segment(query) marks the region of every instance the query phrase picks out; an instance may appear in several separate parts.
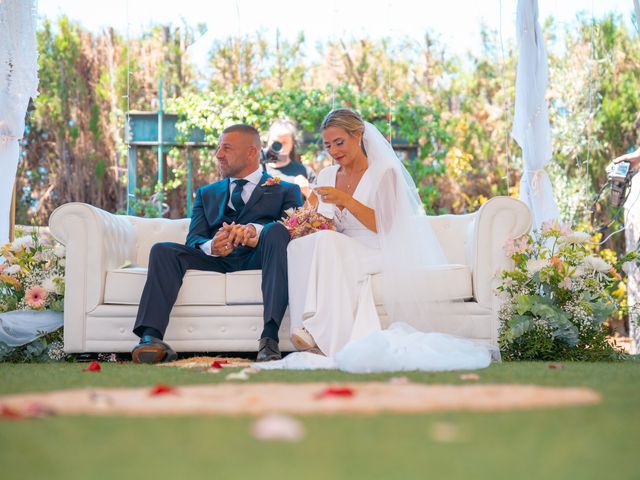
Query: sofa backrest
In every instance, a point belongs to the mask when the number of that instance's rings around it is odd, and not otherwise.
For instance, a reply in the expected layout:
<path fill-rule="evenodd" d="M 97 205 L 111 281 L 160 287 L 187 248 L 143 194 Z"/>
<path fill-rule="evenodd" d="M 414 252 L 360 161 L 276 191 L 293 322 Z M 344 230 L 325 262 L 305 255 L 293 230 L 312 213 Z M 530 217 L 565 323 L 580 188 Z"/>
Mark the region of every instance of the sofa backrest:
<path fill-rule="evenodd" d="M 128 218 L 135 230 L 135 234 L 137 241 L 135 247 L 136 256 L 135 263 L 141 266 L 148 266 L 148 259 L 151 248 L 156 242 L 174 242 L 184 244 L 189 229 L 190 219 L 188 218 L 174 220 L 161 218 L 146 218 L 129 216 Z"/>
<path fill-rule="evenodd" d="M 176 220 L 155 218 L 127 217 L 134 228 L 137 241 L 135 248 L 136 256 L 135 262 L 141 266 L 147 266 L 149 253 L 153 244 L 162 241 L 184 243 L 188 232 L 190 219 L 186 218 Z M 463 264 L 470 264 L 467 241 L 469 231 L 473 226 L 475 214 L 468 214 L 464 215 L 451 215 L 429 216 L 425 218 L 432 227 L 450 263 Z"/>
<path fill-rule="evenodd" d="M 450 263 L 467 265 L 471 266 L 472 262 L 470 249 L 468 243 L 472 237 L 470 234 L 474 226 L 474 220 L 477 214 L 466 214 L 462 215 L 450 215 L 428 216 L 427 220 L 432 227 L 438 239 L 449 262 Z"/>

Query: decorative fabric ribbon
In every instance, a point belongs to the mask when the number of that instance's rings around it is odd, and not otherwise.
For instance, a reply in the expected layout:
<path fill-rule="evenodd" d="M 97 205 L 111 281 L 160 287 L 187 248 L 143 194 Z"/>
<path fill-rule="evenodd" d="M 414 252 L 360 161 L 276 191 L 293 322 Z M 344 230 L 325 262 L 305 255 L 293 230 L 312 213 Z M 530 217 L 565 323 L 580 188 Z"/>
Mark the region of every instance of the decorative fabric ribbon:
<path fill-rule="evenodd" d="M 526 175 L 530 183 L 532 191 L 534 195 L 539 195 L 543 192 L 541 191 L 542 185 L 542 181 L 545 175 L 547 174 L 544 168 L 539 168 L 541 169 L 525 170 L 523 175 Z"/>

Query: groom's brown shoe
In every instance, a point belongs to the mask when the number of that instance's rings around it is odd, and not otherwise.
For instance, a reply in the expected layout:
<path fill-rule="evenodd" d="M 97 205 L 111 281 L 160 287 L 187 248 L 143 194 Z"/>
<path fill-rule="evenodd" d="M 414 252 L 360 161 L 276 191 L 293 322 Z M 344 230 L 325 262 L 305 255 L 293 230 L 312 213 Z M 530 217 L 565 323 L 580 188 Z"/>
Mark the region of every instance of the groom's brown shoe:
<path fill-rule="evenodd" d="M 141 339 L 139 344 L 132 350 L 132 359 L 134 363 L 139 363 L 152 364 L 172 361 L 177 359 L 177 354 L 168 344 L 157 338 L 145 334 Z"/>
<path fill-rule="evenodd" d="M 257 362 L 262 362 L 276 360 L 280 360 L 282 357 L 279 347 L 278 342 L 274 339 L 267 337 L 262 337 L 259 342 L 259 347 L 256 359 Z"/>

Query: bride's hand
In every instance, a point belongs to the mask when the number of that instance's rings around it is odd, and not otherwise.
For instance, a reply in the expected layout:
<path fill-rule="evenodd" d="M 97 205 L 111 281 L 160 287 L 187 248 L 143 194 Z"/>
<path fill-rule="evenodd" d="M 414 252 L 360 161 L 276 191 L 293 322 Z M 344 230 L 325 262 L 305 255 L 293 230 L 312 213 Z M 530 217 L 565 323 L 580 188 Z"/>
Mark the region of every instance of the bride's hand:
<path fill-rule="evenodd" d="M 320 197 L 323 202 L 333 204 L 341 208 L 347 207 L 354 198 L 350 195 L 333 187 L 327 186 L 323 186 L 321 187 L 315 187 L 314 190 L 316 194 Z"/>

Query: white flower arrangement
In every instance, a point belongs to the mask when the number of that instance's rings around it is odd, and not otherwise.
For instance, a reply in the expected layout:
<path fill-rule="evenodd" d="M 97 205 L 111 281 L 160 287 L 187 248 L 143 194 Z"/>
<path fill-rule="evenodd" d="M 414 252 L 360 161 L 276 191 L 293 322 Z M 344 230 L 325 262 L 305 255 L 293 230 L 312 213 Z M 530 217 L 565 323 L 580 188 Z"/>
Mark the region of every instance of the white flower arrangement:
<path fill-rule="evenodd" d="M 602 358 L 615 353 L 607 342 L 601 326 L 617 308 L 618 304 L 610 293 L 622 278 L 615 267 L 592 251 L 595 247 L 588 233 L 572 230 L 569 226 L 555 222 L 543 224 L 541 231 L 505 242 L 504 253 L 513 260 L 515 268 L 501 272 L 501 283 L 497 289 L 502 295 L 504 302 L 498 313 L 501 321 L 500 344 L 504 357 L 510 359 L 525 359 L 593 358 L 602 353 Z M 628 255 L 620 259 L 618 264 L 631 259 Z"/>

